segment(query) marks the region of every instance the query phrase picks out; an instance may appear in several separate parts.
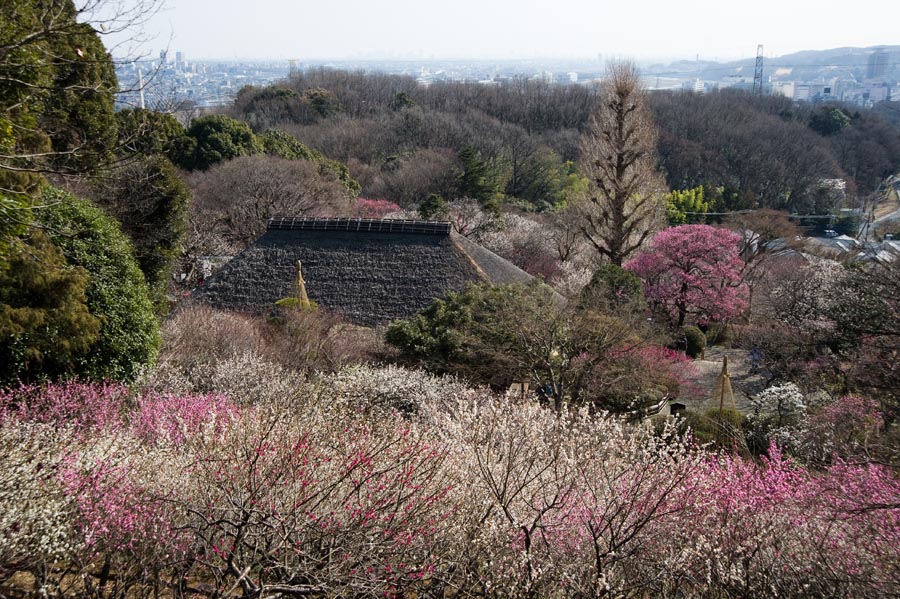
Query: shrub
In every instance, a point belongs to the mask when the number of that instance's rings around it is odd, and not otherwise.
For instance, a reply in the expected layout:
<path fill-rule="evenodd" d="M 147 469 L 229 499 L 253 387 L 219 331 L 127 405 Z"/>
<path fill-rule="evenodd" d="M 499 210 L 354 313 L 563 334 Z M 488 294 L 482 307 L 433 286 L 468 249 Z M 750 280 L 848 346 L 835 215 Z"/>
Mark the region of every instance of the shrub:
<path fill-rule="evenodd" d="M 339 181 L 351 197 L 356 197 L 360 191 L 360 184 L 350 176 L 349 168 L 341 162 L 330 160 L 319 151 L 310 149 L 290 134 L 278 129 L 268 129 L 257 138 L 266 154 L 288 160 L 305 160 L 317 163 L 319 174 L 328 179 Z"/>
<path fill-rule="evenodd" d="M 300 373 L 273 362 L 256 353 L 246 352 L 212 359 L 207 362 L 194 363 L 189 367 L 180 367 L 174 362 L 160 361 L 143 382 L 143 389 L 149 392 L 164 393 L 210 393 L 219 392 L 233 398 L 241 405 L 292 403 L 301 391 L 304 378 Z"/>
<path fill-rule="evenodd" d="M 309 310 L 287 309 L 281 317 L 270 321 L 259 317 L 217 310 L 201 304 L 183 307 L 164 324 L 163 331 L 164 343 L 159 365 L 144 384 L 163 392 L 167 386 L 190 392 L 227 391 L 233 389 L 256 389 L 251 395 L 270 396 L 274 393 L 269 384 L 272 377 L 290 382 L 280 390 L 286 395 L 301 377 L 299 373 L 314 372 L 333 372 L 351 364 L 369 361 L 381 351 L 381 341 L 374 331 L 348 324 L 335 314 L 323 309 Z"/>
<path fill-rule="evenodd" d="M 144 274 L 158 312 L 163 313 L 168 312 L 167 290 L 176 258 L 180 252 L 186 228 L 188 206 L 191 196 L 190 190 L 179 176 L 171 162 L 161 156 L 152 156 L 129 164 L 106 175 L 97 187 L 98 203 L 120 222 L 123 230 L 131 240 L 139 266 Z"/>
<path fill-rule="evenodd" d="M 508 213 L 497 217 L 497 228 L 493 230 L 488 229 L 477 235 L 478 243 L 506 259 L 525 271 L 549 284 L 553 283 L 562 274 L 561 265 L 552 243 L 548 237 L 546 228 L 534 220 L 515 213 Z"/>
<path fill-rule="evenodd" d="M 205 395 L 173 394 L 147 394 L 138 401 L 131 422 L 131 431 L 138 438 L 147 443 L 180 445 L 206 435 L 220 436 L 239 415 L 238 407 L 224 395 L 217 393 L 210 393 Z"/>
<path fill-rule="evenodd" d="M 306 372 L 333 372 L 349 365 L 369 361 L 379 352 L 381 341 L 376 331 L 348 323 L 340 315 L 325 309 L 284 310 L 284 315 L 271 325 L 271 350 L 266 355 L 272 360 L 294 369 Z"/>
<path fill-rule="evenodd" d="M 580 301 L 586 307 L 596 307 L 600 309 L 614 312 L 621 309 L 638 310 L 643 309 L 646 305 L 643 289 L 643 285 L 639 277 L 630 271 L 613 264 L 606 264 L 597 270 L 582 291 Z"/>
<path fill-rule="evenodd" d="M 160 363 L 168 363 L 187 370 L 196 364 L 212 362 L 216 360 L 247 352 L 260 354 L 264 351 L 267 341 L 259 320 L 247 315 L 219 310 L 200 304 L 182 306 L 165 322 L 162 328 L 163 345 L 159 358 Z"/>
<path fill-rule="evenodd" d="M 448 218 L 449 210 L 449 204 L 438 194 L 434 193 L 430 193 L 426 198 L 419 206 L 418 211 L 421 218 L 428 220 L 442 220 Z"/>
<path fill-rule="evenodd" d="M 63 467 L 68 443 L 65 435 L 54 425 L 37 425 L 16 419 L 0 422 L 0 567 L 3 571 L 1 580 L 5 580 L 10 569 L 32 567 L 38 572 L 41 566 L 73 559 L 81 548 L 75 529 L 72 497 L 62 492 L 56 477 L 59 468 Z M 44 581 L 37 575 L 34 581 L 39 588 Z"/>
<path fill-rule="evenodd" d="M 115 428 L 123 422 L 125 409 L 130 395 L 128 388 L 118 383 L 86 383 L 74 381 L 69 381 L 47 385 L 25 385 L 0 392 L 0 424 L 9 420 L 18 420 L 51 425 L 55 428 L 69 427 L 74 432 L 87 435 L 109 428 Z"/>
<path fill-rule="evenodd" d="M 86 292 L 89 280 L 88 273 L 82 268 L 70 266 L 61 251 L 53 245 L 45 232 L 35 230 L 25 239 L 13 238 L 4 244 L 0 241 L 0 387 L 21 381 L 30 382 L 47 378 L 52 379 L 75 372 L 77 362 L 85 357 L 98 337 L 101 322 L 91 314 L 87 305 Z"/>
<path fill-rule="evenodd" d="M 800 433 L 806 425 L 807 401 L 795 383 L 785 383 L 765 389 L 752 399 L 754 410 L 746 419 L 748 444 L 754 453 L 762 453 L 774 442 L 782 449 L 796 455 L 798 447 Z"/>
<path fill-rule="evenodd" d="M 705 350 L 707 343 L 706 336 L 697 326 L 689 325 L 681 328 L 681 338 L 677 340 L 679 347 L 684 350 L 687 355 L 695 359 L 701 356 Z"/>
<path fill-rule="evenodd" d="M 290 160 L 318 160 L 324 158 L 321 154 L 310 149 L 290 134 L 278 129 L 268 129 L 260 135 L 258 137 L 265 153 L 285 159 Z"/>
<path fill-rule="evenodd" d="M 115 113 L 118 126 L 118 146 L 127 154 L 139 154 L 144 156 L 161 155 L 170 155 L 175 145 L 185 134 L 185 129 L 173 114 L 136 108 L 120 110 Z"/>
<path fill-rule="evenodd" d="M 632 385 L 634 373 L 620 365 L 643 345 L 639 331 L 617 317 L 568 305 L 546 285 L 535 282 L 528 285 L 495 286 L 486 284 L 470 285 L 462 292 L 437 300 L 410 319 L 395 321 L 386 331 L 386 341 L 399 350 L 401 359 L 407 363 L 420 365 L 433 372 L 457 374 L 477 383 L 505 390 L 513 383 L 528 382 L 540 397 L 560 408 L 564 402 L 617 411 L 633 409 L 656 396 L 641 380 Z M 604 370 L 617 367 L 617 376 L 604 376 Z M 614 393 L 617 388 L 627 388 L 627 393 Z"/>
<path fill-rule="evenodd" d="M 384 199 L 357 198 L 354 210 L 354 215 L 363 218 L 369 218 L 378 219 L 385 218 L 392 213 L 401 210 L 401 207 L 397 204 L 388 200 Z"/>
<path fill-rule="evenodd" d="M 93 379 L 132 380 L 155 359 L 159 343 L 158 326 L 146 281 L 134 257 L 131 243 L 121 230 L 117 222 L 88 201 L 76 198 L 64 192 L 48 187 L 44 193 L 43 200 L 47 207 L 40 211 L 41 222 L 47 229 L 54 244 L 61 249 L 70 264 L 83 268 L 90 277 L 86 291 L 87 305 L 91 315 L 100 320 L 99 338 L 91 347 L 88 353 L 77 361 L 73 373 Z"/>
<path fill-rule="evenodd" d="M 223 115 L 214 114 L 195 119 L 173 151 L 173 159 L 180 166 L 188 170 L 205 170 L 217 163 L 242 156 L 247 156 L 261 152 L 263 147 L 247 124 Z"/>
<path fill-rule="evenodd" d="M 267 403 L 238 409 L 222 396 L 142 395 L 125 408 L 124 421 L 98 424 L 88 439 L 22 412 L 0 421 L 0 569 L 5 581 L 25 579 L 44 594 L 74 580 L 97 596 L 148 596 L 178 584 L 197 597 L 221 597 L 240 586 L 247 597 L 286 594 L 305 596 L 402 597 L 422 596 L 590 597 L 601 587 L 611 596 L 884 597 L 897 587 L 900 481 L 888 468 L 839 462 L 813 473 L 786 459 L 774 445 L 759 461 L 700 450 L 664 425 L 661 431 L 584 411 L 550 411 L 533 402 L 447 386 L 448 398 L 461 391 L 452 411 L 434 411 L 434 419 L 401 419 L 378 411 L 359 412 L 353 394 L 401 383 L 409 397 L 445 395 L 439 379 L 388 368 L 378 373 L 361 369 L 326 393 L 325 385 L 309 386 L 295 404 Z M 719 423 L 738 424 L 733 414 L 712 414 Z M 370 386 L 365 378 L 371 374 L 384 382 Z"/>
<path fill-rule="evenodd" d="M 469 396 L 469 387 L 454 376 L 436 376 L 420 370 L 414 370 L 392 365 L 378 367 L 367 365 L 359 365 L 344 369 L 323 379 L 327 396 L 333 396 L 334 401 L 347 404 L 357 410 L 391 415 L 399 413 L 405 416 L 417 416 L 432 419 L 437 413 L 453 411 L 460 398 Z"/>
<path fill-rule="evenodd" d="M 801 457 L 808 463 L 816 465 L 829 464 L 836 460 L 847 460 L 856 461 L 868 459 L 881 453 L 885 449 L 879 441 L 879 436 L 883 429 L 884 422 L 882 413 L 876 401 L 858 396 L 844 396 L 827 403 L 810 413 L 805 423 L 805 427 L 798 433 Z"/>

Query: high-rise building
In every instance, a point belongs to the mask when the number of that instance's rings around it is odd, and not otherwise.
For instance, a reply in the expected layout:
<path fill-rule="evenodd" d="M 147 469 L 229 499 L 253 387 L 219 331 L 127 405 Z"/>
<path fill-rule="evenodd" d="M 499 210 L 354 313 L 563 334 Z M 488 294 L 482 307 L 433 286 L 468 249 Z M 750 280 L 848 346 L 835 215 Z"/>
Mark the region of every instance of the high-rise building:
<path fill-rule="evenodd" d="M 868 62 L 867 79 L 883 79 L 886 77 L 888 69 L 890 55 L 882 48 L 877 48 L 870 56 Z"/>
<path fill-rule="evenodd" d="M 176 51 L 176 65 L 181 67 L 184 63 L 184 53 L 180 51 Z"/>
<path fill-rule="evenodd" d="M 160 63 L 164 65 L 167 64 L 167 49 L 166 51 L 165 49 L 160 51 L 159 55 L 160 61 Z"/>

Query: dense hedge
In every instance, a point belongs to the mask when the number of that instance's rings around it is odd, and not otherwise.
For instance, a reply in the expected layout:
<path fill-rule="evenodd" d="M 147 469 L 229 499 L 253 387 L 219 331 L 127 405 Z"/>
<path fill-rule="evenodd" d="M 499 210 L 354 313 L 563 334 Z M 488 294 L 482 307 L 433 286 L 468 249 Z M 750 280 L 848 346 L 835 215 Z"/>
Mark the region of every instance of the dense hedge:
<path fill-rule="evenodd" d="M 88 309 L 101 323 L 98 340 L 75 367 L 75 373 L 93 379 L 133 380 L 143 367 L 154 361 L 159 345 L 158 325 L 144 277 L 134 257 L 132 246 L 117 222 L 87 200 L 80 199 L 54 188 L 46 188 L 42 198 L 46 208 L 39 210 L 38 218 L 47 229 L 54 244 L 61 249 L 70 264 L 81 267 L 87 271 L 90 277 L 86 292 Z"/>

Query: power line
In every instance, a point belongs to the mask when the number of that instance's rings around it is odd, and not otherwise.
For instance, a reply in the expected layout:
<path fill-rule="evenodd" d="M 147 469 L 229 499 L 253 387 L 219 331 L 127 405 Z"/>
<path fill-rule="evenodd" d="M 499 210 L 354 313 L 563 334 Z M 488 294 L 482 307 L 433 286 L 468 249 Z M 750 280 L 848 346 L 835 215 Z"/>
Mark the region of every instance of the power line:
<path fill-rule="evenodd" d="M 746 210 L 741 210 L 725 212 L 697 212 L 685 211 L 680 213 L 687 215 L 708 216 L 727 216 L 754 213 L 756 210 L 751 209 L 744 209 Z M 839 216 L 834 214 L 786 214 L 787 217 L 793 219 L 824 219 L 839 218 Z"/>

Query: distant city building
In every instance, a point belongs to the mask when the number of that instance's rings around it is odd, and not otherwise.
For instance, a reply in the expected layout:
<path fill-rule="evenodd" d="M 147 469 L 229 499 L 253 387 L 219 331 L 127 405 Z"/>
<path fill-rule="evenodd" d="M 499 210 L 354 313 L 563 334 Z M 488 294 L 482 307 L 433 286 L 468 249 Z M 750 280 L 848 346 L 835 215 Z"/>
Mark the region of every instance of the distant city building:
<path fill-rule="evenodd" d="M 870 56 L 868 62 L 867 75 L 867 79 L 883 79 L 886 77 L 888 70 L 890 55 L 884 49 L 880 48 L 874 51 Z"/>
<path fill-rule="evenodd" d="M 168 50 L 159 50 L 159 59 L 119 64 L 116 71 L 123 91 L 116 100 L 119 106 L 146 106 L 152 109 L 186 101 L 188 106 L 204 108 L 226 105 L 232 102 L 237 91 L 247 85 L 266 86 L 318 65 L 283 60 L 255 61 L 205 60 L 188 62 L 184 52 L 172 49 L 172 62 Z M 857 49 L 857 61 L 844 67 L 800 68 L 774 65 L 763 83 L 763 93 L 780 94 L 795 101 L 812 102 L 840 101 L 859 106 L 871 106 L 879 102 L 900 100 L 900 70 L 890 61 L 898 55 L 898 47 L 880 47 L 877 51 Z M 484 85 L 505 85 L 526 79 L 561 85 L 593 86 L 603 79 L 603 65 L 591 58 L 580 60 L 545 60 L 496 62 L 447 60 L 416 63 L 408 61 L 340 61 L 323 64 L 328 68 L 386 73 L 414 77 L 421 86 L 450 81 L 478 82 Z M 701 94 L 728 88 L 749 91 L 753 90 L 753 70 L 744 65 L 723 69 L 692 61 L 675 66 L 657 65 L 647 68 L 642 78 L 650 89 L 684 90 Z M 141 85 L 141 74 L 154 74 Z"/>
<path fill-rule="evenodd" d="M 686 91 L 691 91 L 695 93 L 703 93 L 707 90 L 704 82 L 698 78 L 693 81 L 688 81 L 683 84 L 683 89 Z"/>
<path fill-rule="evenodd" d="M 773 92 L 784 96 L 789 98 L 793 98 L 794 94 L 795 82 L 791 81 L 782 81 L 773 83 Z"/>

